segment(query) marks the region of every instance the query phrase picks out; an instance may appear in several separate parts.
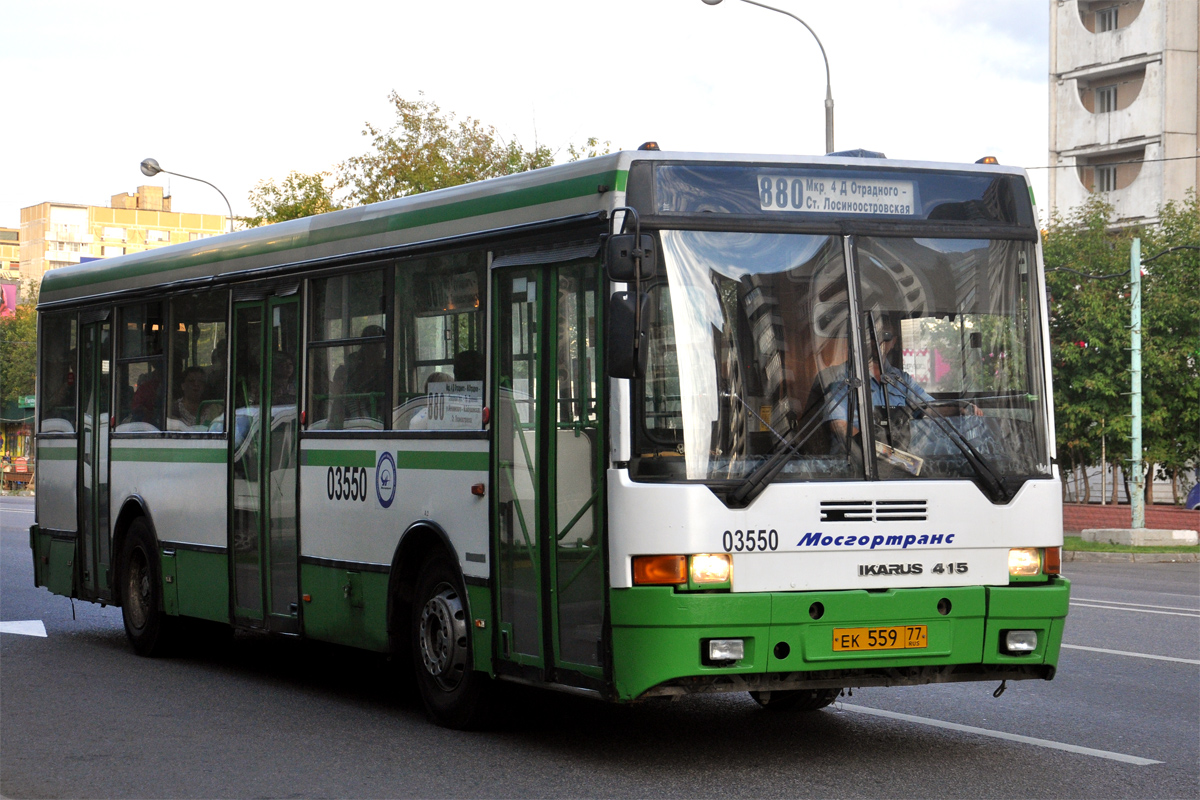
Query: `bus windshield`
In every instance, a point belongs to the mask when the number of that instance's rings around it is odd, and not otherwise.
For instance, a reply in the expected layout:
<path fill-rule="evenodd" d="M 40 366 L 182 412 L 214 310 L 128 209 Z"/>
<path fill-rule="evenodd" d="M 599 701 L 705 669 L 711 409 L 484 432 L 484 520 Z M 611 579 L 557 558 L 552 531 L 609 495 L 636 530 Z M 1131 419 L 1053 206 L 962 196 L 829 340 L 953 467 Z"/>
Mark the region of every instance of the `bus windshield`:
<path fill-rule="evenodd" d="M 647 374 L 642 382 L 632 471 L 640 480 L 742 481 L 770 462 L 774 481 L 881 479 L 978 478 L 983 470 L 1005 480 L 1050 475 L 1039 303 L 1032 280 L 1035 252 L 1031 243 L 1007 240 L 871 237 L 673 230 L 661 232 L 665 276 L 650 289 L 653 306 Z"/>

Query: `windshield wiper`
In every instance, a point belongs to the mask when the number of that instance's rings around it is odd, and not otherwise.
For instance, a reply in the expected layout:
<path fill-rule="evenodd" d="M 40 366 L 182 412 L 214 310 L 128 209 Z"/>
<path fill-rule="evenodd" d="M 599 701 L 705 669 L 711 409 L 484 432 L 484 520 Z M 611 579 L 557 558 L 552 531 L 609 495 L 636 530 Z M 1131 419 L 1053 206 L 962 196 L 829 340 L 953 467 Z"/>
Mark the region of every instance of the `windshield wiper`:
<path fill-rule="evenodd" d="M 744 507 L 753 501 L 774 479 L 784 466 L 816 432 L 836 399 L 839 403 L 842 398 L 850 394 L 854 382 L 848 378 L 831 386 L 836 387 L 844 384 L 846 392 L 828 391 L 824 402 L 814 410 L 804 425 L 793 430 L 786 438 L 779 437 L 783 446 L 747 475 L 734 491 L 727 498 L 727 504 L 731 507 Z"/>
<path fill-rule="evenodd" d="M 925 413 L 926 417 L 933 421 L 952 443 L 959 449 L 982 483 L 981 487 L 991 500 L 1005 503 L 1012 499 L 1013 493 L 991 465 L 987 458 L 974 448 L 956 428 L 944 420 L 941 415 L 934 412 L 934 406 L 919 395 L 908 385 L 888 375 L 881 365 L 880 374 L 884 384 L 900 389 L 905 397 L 905 401 L 909 406 L 918 408 Z"/>

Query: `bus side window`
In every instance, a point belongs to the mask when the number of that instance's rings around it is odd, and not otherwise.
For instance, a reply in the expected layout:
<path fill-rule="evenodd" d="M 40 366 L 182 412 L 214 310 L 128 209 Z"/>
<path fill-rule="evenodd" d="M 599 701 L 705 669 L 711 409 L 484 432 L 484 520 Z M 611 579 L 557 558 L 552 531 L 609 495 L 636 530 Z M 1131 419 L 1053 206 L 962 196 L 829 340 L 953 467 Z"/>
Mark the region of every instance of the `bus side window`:
<path fill-rule="evenodd" d="M 118 406 L 118 421 L 117 432 L 145 432 L 162 430 L 164 425 L 165 387 L 166 381 L 163 344 L 165 327 L 162 303 L 156 302 L 124 307 L 120 309 L 117 380 Z"/>
<path fill-rule="evenodd" d="M 228 294 L 222 291 L 174 298 L 170 304 L 170 376 L 167 401 L 167 430 L 190 432 L 207 432 L 214 423 L 223 423 L 226 387 L 227 359 L 226 322 Z"/>
<path fill-rule="evenodd" d="M 42 339 L 40 353 L 39 373 L 41 381 L 41 395 L 38 405 L 41 433 L 68 433 L 74 431 L 76 414 L 76 388 L 75 379 L 77 339 L 75 313 L 66 314 L 43 315 L 42 320 Z"/>
<path fill-rule="evenodd" d="M 313 280 L 311 286 L 308 386 L 308 426 L 309 430 L 384 429 L 388 401 L 387 326 L 384 269 Z"/>
<path fill-rule="evenodd" d="M 397 358 L 392 425 L 397 430 L 481 430 L 486 367 L 482 309 L 486 302 L 486 254 L 482 252 L 464 252 L 398 262 L 396 270 Z"/>

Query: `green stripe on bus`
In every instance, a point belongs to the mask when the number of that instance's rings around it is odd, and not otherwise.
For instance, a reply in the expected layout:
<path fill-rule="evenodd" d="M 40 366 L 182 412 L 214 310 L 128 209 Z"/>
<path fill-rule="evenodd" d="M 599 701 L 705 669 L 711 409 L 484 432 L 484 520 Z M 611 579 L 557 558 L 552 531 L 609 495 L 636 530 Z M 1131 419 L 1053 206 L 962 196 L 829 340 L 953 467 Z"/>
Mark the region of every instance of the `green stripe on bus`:
<path fill-rule="evenodd" d="M 409 229 L 594 195 L 599 184 L 608 183 L 623 191 L 629 174 L 622 170 L 607 170 L 599 173 L 549 184 L 409 211 L 400 210 L 373 218 L 310 231 L 301 235 L 273 236 L 261 241 L 228 248 L 207 250 L 179 255 L 169 253 L 76 274 L 71 271 L 51 271 L 43 278 L 42 291 L 51 294 L 90 285 L 151 275 L 176 269 L 299 249 L 349 239 Z"/>
<path fill-rule="evenodd" d="M 397 451 L 397 469 L 422 470 L 487 471 L 488 467 L 488 454 L 484 452 L 445 452 L 417 451 Z"/>
<path fill-rule="evenodd" d="M 228 457 L 226 448 L 191 448 L 181 447 L 159 448 L 137 447 L 113 447 L 111 451 L 112 461 L 159 463 L 225 463 Z"/>
<path fill-rule="evenodd" d="M 54 461 L 75 461 L 77 452 L 75 447 L 53 447 L 39 446 L 38 451 L 38 457 L 43 460 Z"/>
<path fill-rule="evenodd" d="M 301 451 L 301 465 L 317 467 L 359 467 L 372 468 L 376 466 L 376 450 L 314 450 Z"/>

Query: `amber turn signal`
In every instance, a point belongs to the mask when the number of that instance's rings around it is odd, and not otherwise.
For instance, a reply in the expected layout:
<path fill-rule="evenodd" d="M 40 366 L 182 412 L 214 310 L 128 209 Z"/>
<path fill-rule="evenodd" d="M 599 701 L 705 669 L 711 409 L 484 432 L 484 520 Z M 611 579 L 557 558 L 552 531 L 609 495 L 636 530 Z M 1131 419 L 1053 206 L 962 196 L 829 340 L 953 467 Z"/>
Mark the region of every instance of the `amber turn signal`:
<path fill-rule="evenodd" d="M 685 583 L 687 580 L 686 557 L 682 555 L 655 555 L 651 556 L 634 556 L 633 561 L 633 581 L 635 585 L 660 585 Z"/>
<path fill-rule="evenodd" d="M 1057 575 L 1061 573 L 1061 547 L 1050 547 L 1045 549 L 1044 558 L 1043 572 L 1048 575 Z"/>

